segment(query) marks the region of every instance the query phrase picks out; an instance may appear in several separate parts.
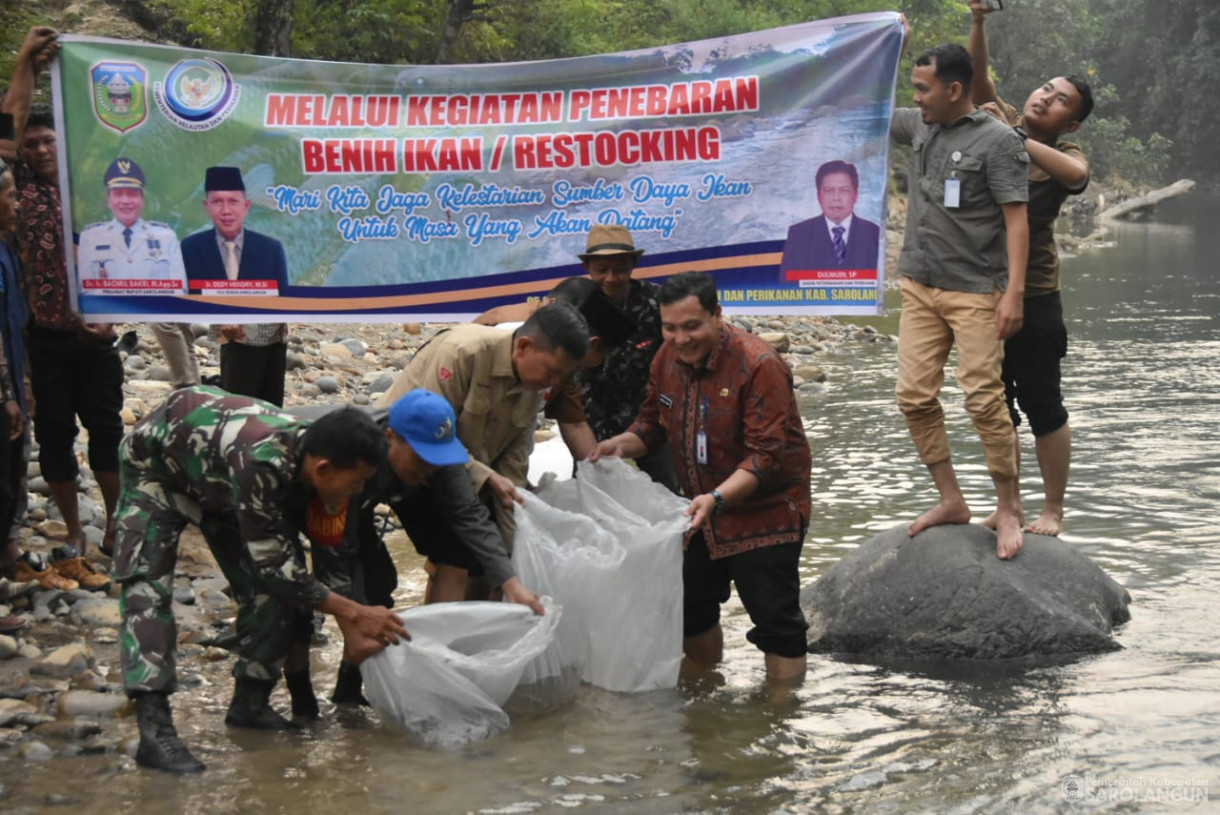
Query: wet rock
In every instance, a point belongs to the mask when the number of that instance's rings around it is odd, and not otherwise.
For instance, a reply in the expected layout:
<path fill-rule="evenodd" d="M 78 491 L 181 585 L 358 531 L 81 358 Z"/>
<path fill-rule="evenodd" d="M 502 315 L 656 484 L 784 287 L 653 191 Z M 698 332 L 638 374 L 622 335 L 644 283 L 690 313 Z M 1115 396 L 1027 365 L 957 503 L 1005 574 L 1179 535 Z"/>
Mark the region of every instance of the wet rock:
<path fill-rule="evenodd" d="M 43 761 L 48 760 L 54 757 L 54 751 L 44 743 L 35 739 L 31 739 L 23 742 L 18 750 L 18 755 L 28 760 L 37 761 Z"/>
<path fill-rule="evenodd" d="M 17 655 L 19 651 L 19 644 L 15 638 L 7 635 L 0 635 L 0 660 L 4 660 L 9 659 Z"/>
<path fill-rule="evenodd" d="M 825 382 L 827 378 L 825 372 L 821 367 L 813 365 L 800 365 L 794 371 L 794 375 L 801 377 L 804 381 L 821 382 Z"/>
<path fill-rule="evenodd" d="M 880 786 L 886 782 L 887 778 L 887 773 L 880 771 L 870 771 L 855 775 L 837 788 L 839 791 L 848 792 L 866 790 Z"/>
<path fill-rule="evenodd" d="M 86 625 L 111 627 L 117 627 L 121 624 L 120 601 L 103 598 L 77 602 L 74 608 L 75 615 Z"/>
<path fill-rule="evenodd" d="M 91 654 L 87 646 L 82 643 L 71 643 L 57 648 L 30 667 L 30 672 L 61 679 L 67 679 L 86 670 L 91 662 Z"/>
<path fill-rule="evenodd" d="M 107 718 L 121 715 L 130 705 L 130 700 L 123 695 L 104 693 L 88 690 L 73 690 L 59 696 L 57 707 L 62 716 L 83 716 L 97 718 Z"/>
<path fill-rule="evenodd" d="M 13 699 L 0 699 L 0 727 L 12 727 L 18 725 L 24 725 L 28 727 L 36 726 L 50 721 L 54 718 L 43 714 L 34 706 L 24 701 Z"/>
<path fill-rule="evenodd" d="M 233 600 L 227 595 L 219 590 L 207 588 L 197 593 L 197 600 L 204 606 L 214 611 L 224 610 L 234 605 Z"/>
<path fill-rule="evenodd" d="M 765 342 L 779 353 L 783 353 L 787 352 L 790 346 L 790 339 L 787 333 L 781 331 L 779 332 L 766 332 L 758 334 L 759 339 Z"/>
<path fill-rule="evenodd" d="M 25 731 L 11 728 L 0 727 L 0 749 L 10 749 L 20 744 L 25 739 Z M 3 785 L 0 785 L 0 799 L 4 798 L 4 792 Z"/>
<path fill-rule="evenodd" d="M 802 591 L 801 604 L 809 624 L 808 641 L 811 652 L 843 652 L 876 659 L 1004 659 L 1057 656 L 1117 650 L 1121 647 L 1111 636 L 1113 627 L 1129 620 L 1129 594 L 1085 556 L 1057 538 L 1026 533 L 1024 549 L 1010 562 L 996 558 L 994 533 L 978 524 L 937 526 L 911 539 L 900 526 L 878 535 L 832 566 L 820 579 Z"/>
<path fill-rule="evenodd" d="M 81 741 L 102 732 L 103 728 L 97 721 L 83 718 L 75 719 L 60 719 L 40 725 L 31 732 L 41 738 L 47 738 L 76 741 Z"/>

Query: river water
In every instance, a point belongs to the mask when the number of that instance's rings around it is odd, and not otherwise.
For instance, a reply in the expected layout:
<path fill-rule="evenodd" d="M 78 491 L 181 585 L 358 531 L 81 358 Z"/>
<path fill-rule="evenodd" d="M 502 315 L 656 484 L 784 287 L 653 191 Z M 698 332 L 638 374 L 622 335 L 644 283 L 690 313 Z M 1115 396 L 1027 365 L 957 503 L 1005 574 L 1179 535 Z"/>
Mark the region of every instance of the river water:
<path fill-rule="evenodd" d="M 1116 633 L 1123 650 L 1056 666 L 1023 669 L 975 665 L 895 669 L 812 655 L 806 684 L 794 692 L 769 692 L 762 683 L 762 656 L 743 640 L 748 621 L 736 599 L 726 608 L 726 662 L 717 676 L 670 691 L 629 697 L 583 687 L 570 704 L 552 714 L 518 719 L 507 734 L 454 752 L 429 751 L 377 726 L 371 713 L 335 711 L 312 733 L 288 736 L 227 731 L 221 722 L 231 685 L 224 662 L 206 670 L 206 686 L 175 696 L 181 733 L 211 769 L 202 776 L 178 779 L 152 772 L 113 772 L 114 755 L 0 764 L 0 779 L 12 794 L 4 809 L 38 808 L 48 792 L 64 793 L 90 812 L 561 812 L 766 812 L 1215 811 L 1220 792 L 1220 649 L 1214 635 L 1220 578 L 1220 362 L 1219 200 L 1196 196 L 1164 205 L 1155 223 L 1116 226 L 1113 246 L 1064 259 L 1064 300 L 1072 343 L 1064 377 L 1075 447 L 1065 540 L 1093 558 L 1132 593 L 1132 620 Z M 893 401 L 895 361 L 891 343 L 849 348 L 824 360 L 830 386 L 804 404 L 815 455 L 814 519 L 801 568 L 808 583 L 857 544 L 928 507 L 935 498 Z M 951 379 L 945 391 L 959 476 L 977 516 L 986 513 L 991 494 L 978 445 Z M 316 656 L 316 685 L 329 690 L 338 648 L 333 644 Z M 415 561 L 401 591 L 404 602 L 418 602 L 421 573 Z M 898 313 L 890 314 L 867 322 L 895 335 Z M 1040 506 L 1031 477 L 1024 496 L 1027 514 Z"/>

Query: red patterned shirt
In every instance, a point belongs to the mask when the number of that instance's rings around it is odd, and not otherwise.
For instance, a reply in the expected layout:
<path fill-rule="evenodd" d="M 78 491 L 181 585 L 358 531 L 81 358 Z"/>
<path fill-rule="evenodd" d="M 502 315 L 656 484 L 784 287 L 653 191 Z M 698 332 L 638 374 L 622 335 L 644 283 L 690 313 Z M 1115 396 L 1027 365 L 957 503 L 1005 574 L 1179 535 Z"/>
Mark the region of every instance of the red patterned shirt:
<path fill-rule="evenodd" d="M 801 533 L 811 514 L 810 477 L 812 456 L 793 392 L 792 374 L 784 361 L 772 348 L 753 335 L 722 322 L 720 340 L 701 369 L 682 362 L 669 342 L 664 344 L 653 360 L 647 394 L 630 432 L 640 436 L 651 452 L 668 439 L 671 445 L 678 477 L 685 495 L 692 497 L 713 490 L 739 468 L 759 478 L 759 488 L 745 501 L 713 516 L 706 531 L 709 554 L 715 559 L 767 546 L 801 541 Z M 701 429 L 707 437 L 707 463 L 698 462 L 697 443 Z"/>
<path fill-rule="evenodd" d="M 82 321 L 72 309 L 69 294 L 69 280 L 66 268 L 60 193 L 57 185 L 38 176 L 21 160 L 14 163 L 18 203 L 18 217 L 15 235 L 17 249 L 22 263 L 25 287 L 33 322 L 41 327 L 65 331 L 75 331 Z"/>

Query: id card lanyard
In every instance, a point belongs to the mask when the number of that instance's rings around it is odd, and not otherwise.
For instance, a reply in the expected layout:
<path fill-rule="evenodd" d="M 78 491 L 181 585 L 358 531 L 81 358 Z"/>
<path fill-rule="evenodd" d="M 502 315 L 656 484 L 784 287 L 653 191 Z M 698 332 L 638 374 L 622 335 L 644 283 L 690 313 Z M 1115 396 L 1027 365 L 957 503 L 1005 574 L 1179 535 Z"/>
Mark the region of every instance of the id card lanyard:
<path fill-rule="evenodd" d="M 954 151 L 950 157 L 953 165 L 949 177 L 945 181 L 943 206 L 948 209 L 960 208 L 961 182 L 957 175 L 957 165 L 962 157 L 961 151 Z"/>
<path fill-rule="evenodd" d="M 706 431 L 706 422 L 710 399 L 706 396 L 700 401 L 699 416 L 699 423 L 696 438 L 696 458 L 698 464 L 705 465 L 708 463 L 708 439 Z"/>

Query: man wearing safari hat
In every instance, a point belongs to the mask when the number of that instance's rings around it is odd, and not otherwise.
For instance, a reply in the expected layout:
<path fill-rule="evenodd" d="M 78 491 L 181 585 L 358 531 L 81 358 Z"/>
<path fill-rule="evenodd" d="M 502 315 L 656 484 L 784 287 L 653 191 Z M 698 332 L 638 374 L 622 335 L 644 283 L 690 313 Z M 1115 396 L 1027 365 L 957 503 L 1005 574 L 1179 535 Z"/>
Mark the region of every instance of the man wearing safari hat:
<path fill-rule="evenodd" d="M 601 365 L 583 370 L 580 375 L 582 381 L 584 412 L 596 438 L 603 441 L 626 431 L 633 421 L 646 394 L 651 363 L 662 343 L 658 300 L 659 286 L 651 282 L 633 279 L 632 273 L 644 250 L 635 248 L 631 234 L 624 226 L 594 225 L 589 233 L 585 252 L 578 255 L 588 275 L 635 325 L 634 331 L 624 344 L 608 353 Z M 679 488 L 668 449 L 661 449 L 636 461 L 637 465 L 657 482 L 676 492 Z"/>
<path fill-rule="evenodd" d="M 143 220 L 145 175 L 135 160 L 120 157 L 111 162 L 104 176 L 108 207 L 114 216 L 112 220 L 89 225 L 81 232 L 77 268 L 80 280 L 139 280 L 176 281 L 181 288 L 165 292 L 170 294 L 179 293 L 185 288 L 185 274 L 182 254 L 177 236 L 167 224 Z"/>
<path fill-rule="evenodd" d="M 281 241 L 243 227 L 250 206 L 240 168 L 214 165 L 206 170 L 204 207 L 214 226 L 183 239 L 182 250 L 190 289 L 200 289 L 203 281 L 274 281 L 276 293 L 283 293 L 288 284 L 285 252 Z M 221 340 L 220 359 L 221 387 L 233 393 L 250 396 L 282 406 L 287 348 L 287 324 L 228 324 L 212 327 L 209 334 Z M 229 295 L 246 294 L 243 289 L 211 289 Z M 262 289 L 248 292 L 257 295 L 267 293 Z"/>

